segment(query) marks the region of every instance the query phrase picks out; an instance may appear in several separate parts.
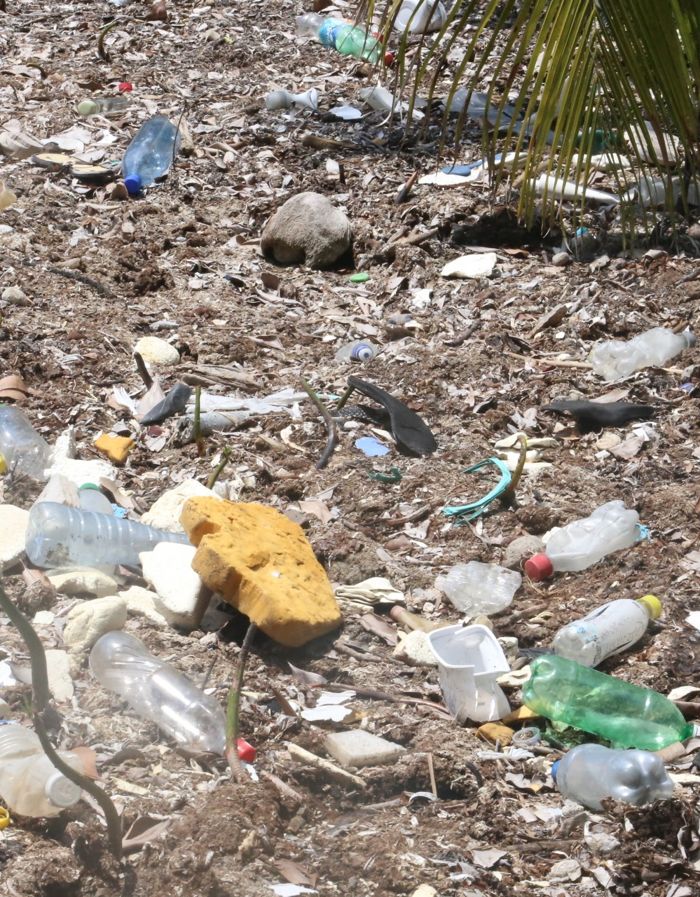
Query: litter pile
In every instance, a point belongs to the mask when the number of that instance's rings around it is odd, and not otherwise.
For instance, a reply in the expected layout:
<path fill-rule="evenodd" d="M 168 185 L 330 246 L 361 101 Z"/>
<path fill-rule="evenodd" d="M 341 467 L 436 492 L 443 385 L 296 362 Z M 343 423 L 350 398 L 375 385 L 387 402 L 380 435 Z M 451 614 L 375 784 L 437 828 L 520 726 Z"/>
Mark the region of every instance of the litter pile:
<path fill-rule="evenodd" d="M 697 488 L 697 263 L 685 255 L 604 244 L 584 227 L 550 246 L 487 203 L 488 166 L 480 161 L 435 175 L 438 144 L 411 142 L 406 107 L 379 83 L 369 63 L 390 59 L 390 41 L 349 22 L 345 6 L 312 13 L 286 2 L 274 11 L 155 2 L 145 17 L 128 3 L 74 3 L 47 13 L 32 1 L 4 14 L 21 26 L 0 38 L 7 64 L 0 72 L 1 120 L 0 268 L 0 875 L 9 893 L 35 897 L 181 893 L 192 895 L 403 894 L 415 897 L 625 894 L 690 897 L 700 877 L 700 721 Z M 396 22 L 416 35 L 442 27 L 446 8 L 405 3 Z M 471 94 L 470 117 L 489 120 L 484 94 Z M 435 186 L 460 184 L 470 191 L 456 201 Z"/>

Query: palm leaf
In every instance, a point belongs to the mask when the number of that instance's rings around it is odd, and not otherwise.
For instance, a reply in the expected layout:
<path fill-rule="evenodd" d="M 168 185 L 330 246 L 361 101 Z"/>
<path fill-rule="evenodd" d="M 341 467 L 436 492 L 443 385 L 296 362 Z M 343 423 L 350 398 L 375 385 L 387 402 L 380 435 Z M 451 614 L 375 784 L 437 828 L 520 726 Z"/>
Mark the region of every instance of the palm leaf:
<path fill-rule="evenodd" d="M 516 155 L 510 184 L 519 188 L 519 213 L 531 218 L 538 200 L 533 184 L 538 175 L 547 175 L 546 184 L 573 178 L 581 187 L 579 202 L 583 206 L 597 132 L 622 142 L 633 163 L 632 180 L 663 178 L 669 210 L 675 205 L 674 190 L 687 210 L 687 188 L 697 184 L 700 165 L 700 2 L 696 0 L 495 0 L 455 0 L 439 33 L 417 37 L 390 31 L 403 0 L 365 0 L 359 12 L 369 21 L 378 18 L 380 31 L 398 45 L 393 80 L 394 91 L 407 94 L 412 111 L 418 95 L 426 95 L 430 105 L 437 98 L 446 99 L 442 134 L 454 133 L 456 145 L 464 140 L 467 117 L 463 112 L 454 126 L 446 109 L 460 88 L 471 93 L 488 82 L 488 102 L 494 108 L 490 123 L 483 121 L 483 152 L 492 164 L 498 151 L 514 151 Z M 558 187 L 541 197 L 545 218 L 553 218 L 562 199 Z M 617 189 L 623 193 L 631 182 L 618 175 Z M 437 8 L 437 0 L 422 0 L 427 10 Z M 497 184 L 510 174 L 501 169 Z"/>

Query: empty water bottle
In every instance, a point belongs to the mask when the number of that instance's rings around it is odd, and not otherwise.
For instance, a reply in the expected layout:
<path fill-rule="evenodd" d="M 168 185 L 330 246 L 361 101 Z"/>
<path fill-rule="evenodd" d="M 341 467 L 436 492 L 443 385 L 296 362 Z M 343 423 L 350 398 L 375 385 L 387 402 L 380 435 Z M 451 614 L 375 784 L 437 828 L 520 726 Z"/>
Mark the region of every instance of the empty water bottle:
<path fill-rule="evenodd" d="M 226 722 L 223 709 L 213 697 L 206 695 L 183 674 L 170 665 L 153 656 L 140 640 L 124 632 L 110 632 L 98 639 L 91 652 L 89 661 L 91 670 L 102 686 L 125 699 L 138 715 L 155 723 L 158 727 L 182 746 L 194 752 L 205 751 L 224 754 L 226 739 Z"/>
<path fill-rule="evenodd" d="M 626 682 L 558 656 L 537 657 L 531 664 L 531 678 L 523 685 L 523 700 L 528 707 L 543 717 L 562 722 L 610 741 L 616 747 L 627 748 L 632 747 L 654 751 L 691 737 L 695 726 L 686 722 L 678 707 L 661 694 Z"/>
<path fill-rule="evenodd" d="M 325 46 L 334 47 L 339 53 L 375 63 L 380 59 L 381 46 L 378 40 L 370 35 L 363 27 L 354 25 L 344 20 L 320 15 L 312 12 L 296 17 L 297 35 L 303 39 L 315 39 Z"/>
<path fill-rule="evenodd" d="M 55 768 L 44 752 L 37 734 L 16 722 L 0 726 L 0 795 L 10 810 L 22 815 L 36 817 L 47 817 L 56 815 L 79 800 L 82 794 L 80 787 L 71 781 Z M 72 752 L 60 752 L 61 758 L 76 771 L 84 773 L 84 766 L 80 757 Z"/>
<path fill-rule="evenodd" d="M 86 483 L 79 487 L 78 495 L 80 508 L 85 511 L 90 511 L 99 513 L 112 515 L 114 511 L 112 504 L 96 484 L 92 483 Z"/>
<path fill-rule="evenodd" d="M 343 345 L 335 354 L 335 359 L 339 361 L 351 361 L 365 363 L 374 359 L 378 351 L 378 347 L 369 341 L 357 341 Z"/>
<path fill-rule="evenodd" d="M 649 366 L 661 366 L 689 347 L 695 345 L 696 337 L 688 330 L 678 334 L 667 328 L 655 327 L 627 341 L 610 340 L 599 343 L 593 348 L 588 357 L 595 373 L 607 381 L 611 381 L 629 376 L 635 372 Z"/>
<path fill-rule="evenodd" d="M 46 479 L 45 470 L 50 462 L 50 447 L 36 431 L 24 413 L 15 406 L 0 406 L 0 472 L 8 472 L 12 475 L 22 475 L 41 482 Z"/>
<path fill-rule="evenodd" d="M 31 562 L 38 567 L 58 567 L 72 564 L 89 566 L 114 565 L 140 566 L 139 553 L 149 550 L 159 542 L 171 541 L 189 544 L 185 534 L 166 532 L 131 520 L 118 518 L 108 514 L 74 508 L 54 502 L 40 502 L 31 507 L 26 537 L 26 552 Z"/>
<path fill-rule="evenodd" d="M 539 581 L 548 578 L 555 572 L 577 572 L 592 566 L 609 554 L 634 545 L 641 537 L 638 513 L 626 507 L 620 500 L 606 503 L 595 510 L 589 517 L 577 520 L 563 527 L 556 527 L 544 536 L 545 552 L 534 555 L 523 566 L 530 580 Z"/>
<path fill-rule="evenodd" d="M 437 576 L 435 585 L 445 593 L 451 602 L 458 610 L 471 615 L 483 614 L 487 615 L 497 613 L 506 608 L 511 602 L 515 593 L 522 583 L 522 574 L 498 565 L 472 561 L 466 564 L 458 564 L 452 567 L 445 576 Z"/>
<path fill-rule="evenodd" d="M 658 619 L 663 607 L 655 595 L 646 595 L 637 600 L 627 599 L 618 599 L 602 605 L 580 620 L 570 623 L 559 630 L 554 638 L 552 646 L 555 654 L 589 667 L 595 667 L 608 657 L 628 649 L 643 636 L 650 620 Z"/>
<path fill-rule="evenodd" d="M 565 797 L 593 810 L 602 810 L 602 801 L 610 798 L 635 806 L 640 806 L 672 796 L 674 786 L 661 759 L 649 751 L 612 749 L 596 744 L 583 744 L 572 749 L 552 766 L 552 775 L 561 794 Z"/>
<path fill-rule="evenodd" d="M 77 105 L 76 110 L 78 114 L 84 117 L 88 117 L 94 115 L 108 115 L 124 111 L 128 105 L 128 100 L 124 97 L 119 96 L 115 97 L 94 98 L 83 100 Z"/>
<path fill-rule="evenodd" d="M 122 174 L 127 191 L 132 195 L 140 193 L 143 188 L 152 184 L 168 172 L 178 148 L 180 139 L 177 127 L 164 115 L 156 115 L 146 121 L 129 144 L 122 162 Z"/>
<path fill-rule="evenodd" d="M 438 0 L 403 0 L 394 20 L 393 28 L 399 31 L 408 31 L 412 33 L 424 33 L 438 31 L 442 28 L 447 16 L 445 6 Z"/>

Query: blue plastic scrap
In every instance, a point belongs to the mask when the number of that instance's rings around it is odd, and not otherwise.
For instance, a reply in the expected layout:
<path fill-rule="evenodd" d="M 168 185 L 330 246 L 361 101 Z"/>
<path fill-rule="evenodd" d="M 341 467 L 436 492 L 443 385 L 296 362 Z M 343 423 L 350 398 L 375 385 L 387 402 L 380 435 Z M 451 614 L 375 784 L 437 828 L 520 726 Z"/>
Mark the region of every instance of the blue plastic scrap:
<path fill-rule="evenodd" d="M 511 484 L 512 476 L 510 471 L 504 461 L 495 457 L 490 457 L 465 469 L 464 473 L 473 473 L 490 464 L 496 467 L 500 473 L 500 479 L 497 485 L 489 491 L 489 493 L 479 500 L 464 505 L 454 506 L 448 506 L 442 509 L 442 514 L 447 517 L 466 517 L 467 522 L 475 519 L 485 512 L 490 504 L 505 493 Z"/>

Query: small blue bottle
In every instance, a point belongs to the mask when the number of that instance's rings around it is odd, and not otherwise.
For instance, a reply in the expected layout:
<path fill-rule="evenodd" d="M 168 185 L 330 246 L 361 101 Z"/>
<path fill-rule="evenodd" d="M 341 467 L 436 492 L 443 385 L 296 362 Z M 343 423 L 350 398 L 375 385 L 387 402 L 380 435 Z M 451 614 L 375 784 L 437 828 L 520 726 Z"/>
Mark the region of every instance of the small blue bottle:
<path fill-rule="evenodd" d="M 166 116 L 156 115 L 147 120 L 139 130 L 127 148 L 122 163 L 122 176 L 129 195 L 138 195 L 144 187 L 153 184 L 155 180 L 168 172 L 180 142 L 180 136 L 177 128 Z"/>

